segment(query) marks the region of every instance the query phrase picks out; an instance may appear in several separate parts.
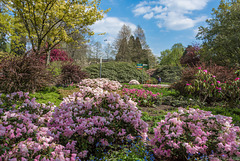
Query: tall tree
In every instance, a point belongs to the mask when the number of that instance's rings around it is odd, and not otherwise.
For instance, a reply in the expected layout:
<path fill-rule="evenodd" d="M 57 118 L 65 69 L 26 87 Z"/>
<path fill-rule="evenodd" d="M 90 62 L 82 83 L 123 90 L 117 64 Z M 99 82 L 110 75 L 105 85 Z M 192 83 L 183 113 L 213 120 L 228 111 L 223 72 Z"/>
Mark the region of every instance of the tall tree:
<path fill-rule="evenodd" d="M 104 14 L 108 11 L 99 10 L 100 0 L 86 0 L 82 1 L 64 0 L 28 0 L 24 1 L 20 0 L 2 0 L 7 7 L 10 15 L 11 13 L 16 14 L 15 21 L 19 23 L 18 29 L 25 33 L 30 41 L 33 51 L 38 54 L 46 53 L 52 49 L 61 42 L 71 42 L 75 40 L 71 37 L 74 33 L 83 32 L 92 35 L 93 33 L 90 29 L 85 26 L 91 25 L 98 20 L 102 19 Z"/>
<path fill-rule="evenodd" d="M 144 49 L 148 49 L 149 47 L 146 42 L 146 39 L 145 34 L 143 29 L 138 25 L 134 32 L 135 39 L 136 38 L 138 37 L 141 43 L 142 48 Z"/>
<path fill-rule="evenodd" d="M 119 50 L 120 47 L 122 42 L 124 42 L 121 40 L 126 39 L 128 41 L 131 35 L 131 28 L 128 26 L 124 24 L 121 28 L 121 30 L 120 30 L 114 43 L 115 49 L 118 50 Z"/>
<path fill-rule="evenodd" d="M 212 18 L 207 20 L 208 26 L 206 27 L 201 26 L 198 33 L 197 38 L 204 41 L 203 46 L 203 51 L 201 57 L 207 61 L 211 60 L 215 63 L 222 65 L 228 65 L 233 66 L 240 63 L 240 20 L 240 0 L 221 0 L 219 5 L 217 9 L 213 9 Z"/>
<path fill-rule="evenodd" d="M 120 46 L 118 50 L 118 52 L 116 56 L 116 61 L 120 61 L 129 62 L 131 61 L 131 58 L 129 53 L 128 44 L 127 38 L 126 37 L 122 39 L 120 45 Z"/>

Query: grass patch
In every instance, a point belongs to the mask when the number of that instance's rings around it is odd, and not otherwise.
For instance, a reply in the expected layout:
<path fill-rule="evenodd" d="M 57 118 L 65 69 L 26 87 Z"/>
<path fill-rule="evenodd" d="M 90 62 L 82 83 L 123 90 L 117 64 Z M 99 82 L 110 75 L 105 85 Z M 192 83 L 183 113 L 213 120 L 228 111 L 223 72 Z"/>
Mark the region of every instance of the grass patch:
<path fill-rule="evenodd" d="M 57 107 L 62 101 L 62 100 L 59 93 L 57 92 L 48 92 L 50 93 L 43 92 L 39 91 L 41 92 L 37 92 L 33 94 L 32 93 L 28 95 L 32 98 L 34 97 L 36 98 L 36 102 L 41 103 L 47 104 L 50 103 L 54 103 Z"/>
<path fill-rule="evenodd" d="M 63 98 L 67 97 L 67 96 L 79 91 L 79 88 L 74 85 L 75 86 L 61 87 L 57 87 L 53 86 L 51 87 L 47 87 L 40 91 L 35 93 L 31 93 L 29 96 L 32 98 L 34 97 L 36 98 L 36 102 L 41 103 L 47 104 L 51 102 L 52 103 L 54 103 L 57 107 L 62 102 Z"/>

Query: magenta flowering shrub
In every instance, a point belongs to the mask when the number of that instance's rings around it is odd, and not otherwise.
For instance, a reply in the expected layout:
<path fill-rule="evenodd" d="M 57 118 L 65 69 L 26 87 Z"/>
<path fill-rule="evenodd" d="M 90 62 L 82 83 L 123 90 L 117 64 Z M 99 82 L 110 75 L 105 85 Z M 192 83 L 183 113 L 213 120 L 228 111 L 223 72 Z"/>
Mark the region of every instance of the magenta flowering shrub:
<path fill-rule="evenodd" d="M 240 128 L 231 124 L 233 118 L 220 115 L 214 115 L 209 112 L 191 108 L 188 110 L 179 107 L 178 112 L 174 112 L 173 114 L 169 113 L 165 116 L 165 120 L 162 120 L 154 130 L 155 131 L 155 135 L 151 142 L 154 147 L 154 151 L 155 155 L 162 159 L 177 160 L 197 159 L 204 156 L 207 157 L 211 161 L 218 161 L 222 160 L 233 161 L 240 157 Z"/>
<path fill-rule="evenodd" d="M 230 106 L 231 107 L 236 106 L 234 105 L 239 104 L 240 100 L 240 88 L 239 90 L 240 84 L 240 78 L 236 78 L 235 80 L 222 82 L 221 82 L 215 78 L 217 77 L 210 73 L 206 70 L 201 70 L 201 68 L 199 68 L 199 70 L 197 74 L 196 73 L 196 78 L 193 85 L 191 83 L 187 83 L 186 86 L 187 91 L 188 91 L 193 95 L 198 97 L 202 101 L 214 102 L 219 100 L 221 101 L 222 100 L 227 101 Z"/>
<path fill-rule="evenodd" d="M 150 107 L 161 103 L 162 94 L 158 93 L 157 94 L 153 94 L 152 91 L 141 89 L 133 89 L 123 88 L 122 90 L 122 94 L 125 95 L 127 95 L 133 99 L 133 101 L 137 102 L 139 106 L 150 106 Z"/>
<path fill-rule="evenodd" d="M 140 135 L 145 139 L 147 138 L 148 124 L 141 119 L 141 111 L 136 107 L 136 103 L 131 100 L 127 95 L 123 99 L 116 93 L 110 93 L 100 88 L 95 88 L 81 86 L 80 91 L 71 95 L 64 99 L 60 106 L 55 108 L 52 120 L 48 124 L 48 126 L 51 130 L 51 135 L 57 143 L 64 146 L 73 153 L 77 153 L 79 158 L 89 158 L 91 154 L 98 157 L 104 150 L 110 149 L 110 144 L 120 144 L 128 138 Z M 91 81 L 90 79 L 87 83 Z"/>
<path fill-rule="evenodd" d="M 132 80 L 128 83 L 131 85 L 139 85 L 140 83 L 136 80 Z"/>
<path fill-rule="evenodd" d="M 143 88 L 162 88 L 161 85 L 157 84 L 145 84 L 144 83 Z"/>
<path fill-rule="evenodd" d="M 206 70 L 202 70 L 200 68 L 197 74 L 196 73 L 196 78 L 193 85 L 187 83 L 186 86 L 187 91 L 188 91 L 192 94 L 198 96 L 200 100 L 204 102 L 208 99 L 212 101 L 216 101 L 218 98 L 221 99 L 223 98 L 223 94 L 221 90 L 221 82 L 216 80 L 216 77 L 210 73 Z"/>
<path fill-rule="evenodd" d="M 10 160 L 15 161 L 20 160 L 25 161 L 34 159 L 35 161 L 42 160 L 74 160 L 76 155 L 77 154 L 70 154 L 70 151 L 65 150 L 65 147 L 57 144 L 53 142 L 54 138 L 49 135 L 49 128 L 45 125 L 52 118 L 52 114 L 54 109 L 53 105 L 46 106 L 45 104 L 40 104 L 35 102 L 35 99 L 29 99 L 28 93 L 16 92 L 11 94 L 7 95 L 0 94 L 0 160 Z"/>
<path fill-rule="evenodd" d="M 112 81 L 106 78 L 98 78 L 96 79 L 85 79 L 80 82 L 78 86 L 85 86 L 89 87 L 96 88 L 98 87 L 103 89 L 106 90 L 111 91 L 115 91 L 122 87 L 122 85 L 117 81 Z"/>

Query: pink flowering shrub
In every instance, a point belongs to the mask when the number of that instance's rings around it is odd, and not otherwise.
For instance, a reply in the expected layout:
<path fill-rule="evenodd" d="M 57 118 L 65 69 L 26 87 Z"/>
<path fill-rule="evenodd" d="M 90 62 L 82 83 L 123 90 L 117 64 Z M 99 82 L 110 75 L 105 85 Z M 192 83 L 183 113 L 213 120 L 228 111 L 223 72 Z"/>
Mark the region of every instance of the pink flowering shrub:
<path fill-rule="evenodd" d="M 139 85 L 140 83 L 136 80 L 132 80 L 128 83 L 131 85 Z"/>
<path fill-rule="evenodd" d="M 208 158 L 211 161 L 217 161 L 224 160 L 233 161 L 240 157 L 240 128 L 231 124 L 233 118 L 224 116 L 211 114 L 211 112 L 191 108 L 188 110 L 179 107 L 178 112 L 174 112 L 173 114 L 169 113 L 165 116 L 165 119 L 158 123 L 158 126 L 154 129 L 155 135 L 151 142 L 154 147 L 154 151 L 155 155 L 162 159 L 177 160 L 197 159 L 204 156 Z"/>
<path fill-rule="evenodd" d="M 99 78 L 95 79 L 85 79 L 80 82 L 78 86 L 85 86 L 89 87 L 96 88 L 98 87 L 103 89 L 106 90 L 111 91 L 115 91 L 122 87 L 122 85 L 117 81 L 110 81 L 109 79 L 105 78 Z"/>
<path fill-rule="evenodd" d="M 161 85 L 157 84 L 145 84 L 144 83 L 143 88 L 162 88 Z"/>
<path fill-rule="evenodd" d="M 199 69 L 198 73 L 196 74 L 196 78 L 193 85 L 188 83 L 186 85 L 186 90 L 188 91 L 195 96 L 198 96 L 201 101 L 206 102 L 204 101 L 212 102 L 219 101 L 223 100 L 228 102 L 228 104 L 232 107 L 239 103 L 240 101 L 240 88 L 239 90 L 240 84 L 240 78 L 237 78 L 234 80 L 226 82 L 221 82 L 215 78 L 217 77 L 215 76 L 207 71 L 208 70 L 203 70 Z"/>
<path fill-rule="evenodd" d="M 80 91 L 71 95 L 64 99 L 60 106 L 55 108 L 52 120 L 48 124 L 48 126 L 51 130 L 51 135 L 56 142 L 64 146 L 73 153 L 77 153 L 79 158 L 89 158 L 91 154 L 97 156 L 101 154 L 105 150 L 109 149 L 111 144 L 120 144 L 128 137 L 132 137 L 140 135 L 145 139 L 147 136 L 148 124 L 141 119 L 141 111 L 136 107 L 136 103 L 131 100 L 127 95 L 123 99 L 116 93 L 110 93 L 100 88 L 95 88 L 80 86 Z M 91 81 L 90 79 L 87 83 Z"/>
<path fill-rule="evenodd" d="M 216 80 L 215 76 L 210 73 L 206 70 L 201 70 L 200 68 L 197 74 L 196 73 L 196 78 L 193 85 L 187 83 L 186 86 L 187 91 L 188 91 L 192 94 L 198 96 L 200 100 L 204 102 L 208 99 L 208 100 L 215 101 L 219 98 L 222 98 L 223 96 L 222 92 L 221 91 L 221 84 L 220 82 Z"/>
<path fill-rule="evenodd" d="M 46 124 L 52 117 L 54 106 L 52 105 L 47 106 L 44 104 L 35 103 L 35 99 L 29 99 L 28 93 L 16 92 L 5 96 L 1 94 L 0 99 L 0 161 L 5 160 L 10 160 L 15 161 L 20 160 L 24 161 L 33 159 L 37 161 L 40 160 L 70 160 L 74 160 L 76 155 L 77 154 L 70 154 L 70 151 L 66 150 L 64 146 L 54 143 L 53 140 L 54 138 L 48 135 L 49 129 Z"/>
<path fill-rule="evenodd" d="M 122 92 L 124 92 L 121 94 L 130 96 L 133 100 L 133 101 L 137 102 L 139 106 L 151 106 L 149 107 L 156 105 L 156 104 L 160 104 L 162 96 L 160 93 L 154 94 L 150 91 L 142 89 L 133 89 L 123 88 Z"/>

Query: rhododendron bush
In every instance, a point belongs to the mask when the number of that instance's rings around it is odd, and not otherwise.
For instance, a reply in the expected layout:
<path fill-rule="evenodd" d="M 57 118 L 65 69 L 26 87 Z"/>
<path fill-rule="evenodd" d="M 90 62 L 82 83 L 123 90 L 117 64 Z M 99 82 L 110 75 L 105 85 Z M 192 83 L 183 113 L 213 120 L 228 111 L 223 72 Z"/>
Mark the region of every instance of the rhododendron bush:
<path fill-rule="evenodd" d="M 111 149 L 111 145 L 122 144 L 128 139 L 133 139 L 140 140 L 139 135 L 146 139 L 148 128 L 148 124 L 141 119 L 141 113 L 136 106 L 136 103 L 131 100 L 128 96 L 122 98 L 116 93 L 111 93 L 98 87 L 94 88 L 84 86 L 80 86 L 79 92 L 74 93 L 63 100 L 58 108 L 52 104 L 48 105 L 36 103 L 34 98 L 30 100 L 28 93 L 18 92 L 7 95 L 0 95 L 0 160 L 29 160 L 33 159 L 38 160 L 76 160 L 76 158 L 82 158 L 87 159 L 92 156 L 102 156 L 104 151 Z M 117 82 L 108 81 L 108 85 L 102 87 L 113 90 L 119 86 L 111 86 Z M 97 84 L 102 84 L 96 81 Z"/>
<path fill-rule="evenodd" d="M 118 144 L 125 140 L 126 137 L 130 137 L 140 135 L 145 138 L 148 129 L 148 125 L 140 119 L 141 115 L 141 111 L 137 110 L 136 103 L 126 96 L 123 100 L 118 94 L 114 93 L 110 93 L 100 88 L 95 89 L 88 87 L 82 87 L 79 92 L 72 95 L 64 99 L 59 108 L 56 108 L 54 113 L 53 118 L 49 124 L 49 127 L 51 127 L 52 134 L 57 142 L 65 146 L 73 152 L 82 152 L 83 155 L 78 157 L 85 157 L 89 154 L 97 155 L 111 144 Z"/>
<path fill-rule="evenodd" d="M 240 128 L 231 124 L 233 118 L 219 115 L 214 115 L 209 112 L 191 108 L 188 110 L 179 107 L 178 112 L 174 112 L 173 114 L 169 113 L 166 115 L 165 119 L 158 123 L 158 125 L 155 129 L 155 137 L 150 141 L 154 147 L 154 154 L 160 158 L 170 158 L 174 160 L 179 160 L 195 159 L 199 159 L 203 157 L 207 158 L 211 161 L 217 161 L 224 160 L 231 161 L 239 159 L 240 155 Z"/>
<path fill-rule="evenodd" d="M 86 79 L 82 80 L 79 84 L 80 88 L 82 86 L 89 86 L 87 87 L 97 88 L 97 87 L 101 88 L 105 90 L 111 91 L 115 91 L 122 87 L 122 85 L 117 81 L 110 81 L 109 79 L 105 78 L 99 78 L 95 79 Z"/>
<path fill-rule="evenodd" d="M 226 103 L 228 103 L 230 107 L 234 107 L 239 104 L 240 100 L 240 88 L 239 90 L 240 84 L 240 78 L 238 78 L 238 77 L 231 81 L 223 82 L 220 81 L 215 78 L 217 77 L 206 70 L 202 70 L 200 67 L 199 70 L 197 74 L 196 73 L 196 78 L 193 85 L 191 83 L 187 83 L 186 86 L 186 90 L 194 96 L 198 96 L 201 101 L 205 101 L 214 102 L 223 100 L 228 102 Z"/>
<path fill-rule="evenodd" d="M 61 145 L 54 143 L 53 140 L 54 138 L 48 135 L 49 129 L 46 124 L 51 118 L 54 107 L 53 105 L 46 106 L 45 104 L 40 104 L 35 102 L 35 99 L 29 99 L 28 93 L 19 92 L 8 95 L 1 95 L 0 100 L 0 160 L 11 160 L 15 161 L 20 160 L 28 160 L 32 159 L 41 160 L 45 160 L 49 159 L 51 154 L 51 159 L 55 159 L 62 160 L 68 159 L 75 158 L 76 154 L 70 154 L 70 151 L 65 151 L 65 147 Z"/>
<path fill-rule="evenodd" d="M 133 89 L 123 88 L 122 90 L 122 94 L 125 95 L 126 95 L 130 96 L 133 100 L 133 101 L 137 102 L 139 106 L 151 106 L 149 107 L 160 104 L 161 102 L 162 94 L 158 93 L 157 94 L 153 94 L 152 91 L 150 91 L 142 89 Z"/>

